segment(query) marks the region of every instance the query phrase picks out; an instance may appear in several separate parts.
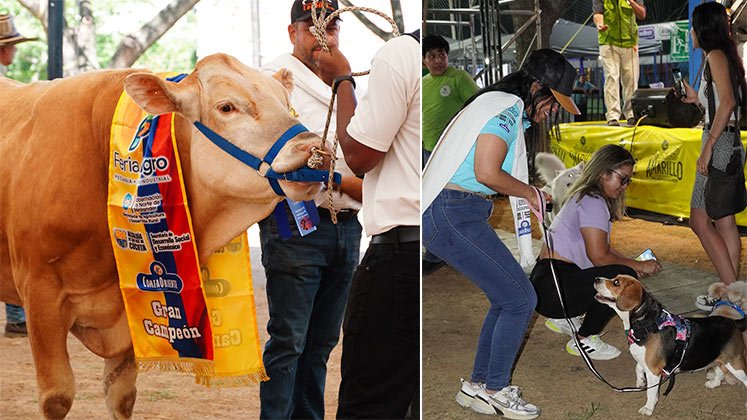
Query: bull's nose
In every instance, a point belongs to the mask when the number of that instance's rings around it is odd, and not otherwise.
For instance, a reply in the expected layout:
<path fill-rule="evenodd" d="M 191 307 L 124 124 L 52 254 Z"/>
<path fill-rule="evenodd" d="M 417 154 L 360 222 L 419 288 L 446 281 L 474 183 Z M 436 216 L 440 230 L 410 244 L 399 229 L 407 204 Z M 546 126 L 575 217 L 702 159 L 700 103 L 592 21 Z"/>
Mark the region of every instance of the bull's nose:
<path fill-rule="evenodd" d="M 307 166 L 313 169 L 325 170 L 329 169 L 330 165 L 334 158 L 334 154 L 332 152 L 329 148 L 325 147 L 314 146 L 310 150 L 311 154 L 307 162 Z"/>

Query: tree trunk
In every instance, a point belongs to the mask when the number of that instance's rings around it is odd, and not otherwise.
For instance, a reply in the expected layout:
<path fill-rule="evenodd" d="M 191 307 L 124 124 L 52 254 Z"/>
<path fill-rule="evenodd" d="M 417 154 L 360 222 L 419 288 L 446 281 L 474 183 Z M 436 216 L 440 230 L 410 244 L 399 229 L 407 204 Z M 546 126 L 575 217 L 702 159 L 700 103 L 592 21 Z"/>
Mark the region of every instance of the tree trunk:
<path fill-rule="evenodd" d="M 562 15 L 569 0 L 539 0 L 539 6 L 541 10 L 540 20 L 541 26 L 541 34 L 540 45 L 544 48 L 550 48 L 550 35 L 554 24 Z M 516 39 L 517 63 L 522 61 L 528 50 L 532 50 L 537 49 L 537 39 L 532 45 L 532 40 L 536 32 L 536 27 L 533 25 Z M 534 0 L 518 0 L 509 4 L 509 9 L 514 10 L 533 10 L 534 6 Z M 529 16 L 513 16 L 514 27 L 518 29 L 528 20 Z"/>
<path fill-rule="evenodd" d="M 185 14 L 193 8 L 200 0 L 174 0 L 163 9 L 149 22 L 144 25 L 137 31 L 126 36 L 120 43 L 109 64 L 108 68 L 125 68 L 129 67 L 141 56 L 143 52 L 155 42 L 167 31 Z"/>
<path fill-rule="evenodd" d="M 137 31 L 126 36 L 120 43 L 109 64 L 109 68 L 125 68 L 131 66 L 138 58 L 185 14 L 195 6 L 200 0 L 174 0 L 164 8 L 149 22 L 144 25 Z M 65 64 L 64 75 L 67 76 L 88 70 L 100 68 L 100 64 L 96 49 L 95 38 L 96 33 L 92 10 L 93 0 L 76 0 L 79 10 L 80 20 L 76 28 L 70 26 L 65 20 L 63 35 L 63 59 Z M 40 21 L 44 29 L 48 34 L 48 2 L 43 0 L 16 0 Z"/>
<path fill-rule="evenodd" d="M 77 33 L 77 43 L 75 53 L 76 73 L 100 68 L 96 47 L 96 41 L 95 26 L 91 4 L 91 0 L 80 0 L 78 3 L 80 20 Z"/>

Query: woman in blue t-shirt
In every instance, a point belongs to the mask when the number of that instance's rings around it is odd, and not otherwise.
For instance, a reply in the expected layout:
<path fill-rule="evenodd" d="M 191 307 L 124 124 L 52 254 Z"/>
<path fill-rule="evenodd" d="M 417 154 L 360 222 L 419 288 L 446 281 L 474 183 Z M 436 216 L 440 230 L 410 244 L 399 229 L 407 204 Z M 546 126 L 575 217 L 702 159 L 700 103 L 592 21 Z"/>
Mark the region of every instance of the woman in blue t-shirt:
<path fill-rule="evenodd" d="M 636 277 L 657 273 L 662 268 L 656 260 L 638 261 L 625 257 L 611 247 L 609 241 L 612 221 L 620 220 L 624 212 L 624 197 L 627 187 L 631 182 L 635 161 L 628 151 L 618 145 L 605 145 L 593 153 L 578 179 L 561 199 L 563 206 L 551 225 L 549 231 L 553 253 L 544 244 L 539 259 L 530 277 L 538 296 L 537 312 L 547 317 L 546 326 L 554 331 L 572 335 L 573 331 L 563 315 L 550 265 L 551 261 L 563 293 L 567 313 L 573 323 L 582 347 L 592 359 L 607 360 L 619 357 L 620 350 L 602 341 L 599 335 L 609 321 L 616 313 L 608 306 L 595 300 L 594 280 L 598 277 L 612 278 L 622 273 Z M 567 352 L 576 356 L 581 356 L 572 338 L 566 345 Z"/>
<path fill-rule="evenodd" d="M 514 162 L 523 163 L 523 130 L 535 125 L 535 133 L 540 129 L 538 124 L 554 114 L 559 104 L 572 113 L 579 113 L 570 97 L 576 71 L 561 54 L 551 50 L 536 50 L 528 57 L 525 66 L 472 97 L 452 123 L 456 134 L 443 135 L 435 149 L 424 176 L 424 184 L 435 189 L 442 187 L 435 180 L 439 174 L 449 180 L 430 203 L 422 217 L 423 246 L 474 282 L 486 295 L 491 305 L 486 315 L 478 341 L 473 370 L 469 381 L 464 380 L 456 398 L 458 403 L 481 413 L 500 414 L 510 418 L 532 419 L 540 414 L 539 408 L 523 400 L 520 387 L 510 385 L 510 373 L 536 305 L 536 296 L 532 286 L 522 268 L 488 222 L 493 207 L 492 196 L 497 193 L 524 198 L 536 209 L 541 206 L 540 199 L 549 200 L 548 196 L 538 196 L 535 189 L 512 175 Z M 456 146 L 466 153 L 465 159 L 450 152 L 449 146 Z"/>

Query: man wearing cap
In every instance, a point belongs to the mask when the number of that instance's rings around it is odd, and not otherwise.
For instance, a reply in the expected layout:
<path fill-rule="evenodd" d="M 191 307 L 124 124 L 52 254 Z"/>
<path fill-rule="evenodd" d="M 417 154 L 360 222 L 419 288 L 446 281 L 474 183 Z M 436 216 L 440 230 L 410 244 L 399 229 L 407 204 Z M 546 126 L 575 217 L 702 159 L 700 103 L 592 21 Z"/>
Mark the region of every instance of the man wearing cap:
<path fill-rule="evenodd" d="M 522 391 L 511 379 L 511 372 L 537 303 L 536 293 L 523 268 L 533 263 L 530 211 L 540 212 L 551 198 L 528 184 L 527 151 L 539 144 L 543 121 L 551 120 L 559 105 L 575 115 L 579 113 L 571 97 L 576 70 L 561 54 L 549 49 L 532 51 L 521 68 L 481 91 L 468 101 L 440 138 L 423 174 L 422 206 L 423 246 L 465 276 L 483 291 L 490 304 L 477 340 L 477 349 L 471 374 L 467 379 L 462 379 L 456 402 L 477 412 L 517 419 L 531 419 L 540 415 L 540 408 L 524 400 Z M 514 214 L 520 261 L 516 259 L 488 222 L 493 208 L 492 198 L 497 192 L 509 196 Z M 531 126 L 533 135 L 525 140 L 525 133 Z"/>
<path fill-rule="evenodd" d="M 635 125 L 635 121 L 631 98 L 638 85 L 639 74 L 640 70 L 638 52 L 638 26 L 636 20 L 645 19 L 646 11 L 643 0 L 593 0 L 593 19 L 598 32 L 598 39 L 600 46 L 600 55 L 605 73 L 604 94 L 604 99 L 607 110 L 606 116 L 608 125 L 619 126 L 619 119 L 626 118 L 628 125 Z M 620 93 L 620 82 L 622 82 L 624 108 L 621 108 Z"/>
<path fill-rule="evenodd" d="M 261 418 L 309 418 L 320 419 L 325 417 L 324 395 L 326 375 L 326 363 L 332 350 L 339 340 L 340 328 L 353 271 L 359 260 L 361 228 L 357 215 L 361 207 L 361 180 L 355 177 L 345 163 L 342 150 L 337 150 L 336 171 L 342 174 L 342 184 L 333 193 L 333 206 L 337 212 L 337 224 L 332 223 L 326 190 L 316 197 L 320 221 L 315 231 L 301 238 L 293 216 L 286 210 L 287 221 L 279 221 L 272 215 L 259 223 L 263 263 L 267 279 L 267 294 L 270 317 L 267 328 L 270 336 L 262 356 L 270 380 L 260 384 Z M 312 26 L 312 1 L 295 0 L 291 9 L 291 24 L 287 27 L 294 52 L 281 55 L 263 67 L 263 71 L 273 74 L 284 67 L 293 74 L 295 86 L 291 94 L 291 106 L 303 125 L 319 136 L 323 135 L 331 94 L 331 79 L 323 80 L 319 74 L 319 56 L 322 48 L 309 30 Z M 340 19 L 335 19 L 326 27 L 326 37 L 329 49 L 337 50 L 339 42 Z M 328 14 L 338 9 L 338 1 L 317 1 L 316 8 Z M 284 240 L 279 233 L 279 223 L 289 223 L 293 237 Z M 331 149 L 335 128 L 334 113 L 328 143 Z"/>
<path fill-rule="evenodd" d="M 16 52 L 16 45 L 20 43 L 35 40 L 38 38 L 27 38 L 21 35 L 16 29 L 13 22 L 13 18 L 10 14 L 4 13 L 0 15 L 0 77 L 6 76 L 7 72 L 7 67 L 13 62 Z M 4 335 L 7 337 L 23 337 L 27 336 L 26 318 L 23 308 L 19 306 L 5 303 L 6 317 L 6 323 Z"/>
<path fill-rule="evenodd" d="M 348 61 L 337 49 L 322 55 L 322 74 L 334 78 L 338 96 L 337 131 L 347 164 L 357 174 L 365 174 L 363 185 L 363 219 L 366 232 L 372 235 L 370 245 L 354 276 L 343 324 L 342 378 L 337 418 L 404 418 L 411 407 L 412 416 L 418 417 L 417 401 L 419 388 L 420 286 L 419 278 L 420 246 L 420 90 L 420 61 L 419 32 L 412 36 L 405 35 L 391 39 L 376 53 L 372 60 L 367 93 L 356 108 L 355 84 Z"/>

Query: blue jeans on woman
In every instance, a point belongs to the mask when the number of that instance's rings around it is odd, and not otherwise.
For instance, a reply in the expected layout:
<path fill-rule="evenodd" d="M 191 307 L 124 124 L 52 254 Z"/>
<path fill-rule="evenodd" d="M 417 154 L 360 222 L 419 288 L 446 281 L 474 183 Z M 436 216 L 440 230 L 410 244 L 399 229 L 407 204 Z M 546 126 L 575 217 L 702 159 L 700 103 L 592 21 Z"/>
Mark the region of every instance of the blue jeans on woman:
<path fill-rule="evenodd" d="M 334 225 L 328 215 L 320 214 L 320 221 L 316 231 L 304 237 L 300 237 L 295 223 L 290 220 L 293 237 L 285 240 L 279 236 L 276 219 L 272 215 L 259 223 L 263 265 L 266 273 L 269 320 L 267 329 L 270 336 L 263 354 L 263 361 L 270 380 L 260 384 L 261 419 L 282 419 L 295 418 L 324 419 L 324 393 L 329 355 L 339 340 L 341 325 L 353 273 L 358 263 L 360 252 L 361 226 L 357 219 L 340 220 Z"/>
<path fill-rule="evenodd" d="M 479 338 L 471 381 L 477 383 L 485 383 L 488 390 L 499 390 L 510 384 L 510 372 L 537 303 L 537 298 L 533 287 L 520 265 L 489 224 L 488 219 L 492 211 L 492 202 L 474 194 L 455 190 L 444 189 L 424 213 L 422 226 L 423 243 L 425 247 L 476 284 L 486 295 L 491 305 L 485 318 Z"/>

